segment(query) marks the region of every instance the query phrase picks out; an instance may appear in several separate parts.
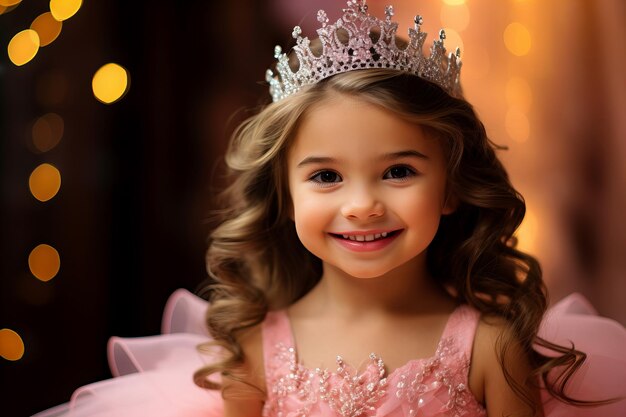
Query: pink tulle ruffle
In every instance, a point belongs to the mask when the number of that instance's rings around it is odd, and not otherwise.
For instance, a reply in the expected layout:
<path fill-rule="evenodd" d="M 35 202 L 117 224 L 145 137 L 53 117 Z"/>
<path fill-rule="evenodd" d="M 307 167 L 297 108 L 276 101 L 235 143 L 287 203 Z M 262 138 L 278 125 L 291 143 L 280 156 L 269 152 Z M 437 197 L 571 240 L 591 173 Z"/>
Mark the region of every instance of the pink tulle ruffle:
<path fill-rule="evenodd" d="M 114 378 L 78 388 L 68 403 L 38 413 L 34 417 L 214 417 L 224 415 L 220 393 L 198 388 L 192 380 L 193 373 L 212 359 L 201 355 L 196 347 L 210 339 L 203 323 L 207 302 L 182 289 L 175 291 L 166 304 L 162 325 L 163 335 L 137 338 L 111 338 L 108 347 L 108 359 Z M 626 396 L 626 330 L 619 323 L 598 315 L 588 301 L 578 294 L 571 294 L 549 310 L 541 326 L 540 335 L 550 341 L 565 345 L 575 344 L 576 348 L 588 354 L 588 360 L 571 381 L 567 393 L 573 397 L 585 400 L 599 400 Z M 546 417 L 626 417 L 626 400 L 598 407 L 586 408 L 569 406 L 550 398 L 543 393 L 544 409 Z"/>

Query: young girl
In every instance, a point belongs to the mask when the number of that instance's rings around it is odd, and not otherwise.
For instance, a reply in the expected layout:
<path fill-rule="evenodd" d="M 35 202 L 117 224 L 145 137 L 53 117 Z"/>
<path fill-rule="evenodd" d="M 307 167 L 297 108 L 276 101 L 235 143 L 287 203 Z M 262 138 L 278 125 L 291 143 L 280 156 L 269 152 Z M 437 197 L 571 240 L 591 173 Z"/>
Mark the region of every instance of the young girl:
<path fill-rule="evenodd" d="M 421 17 L 417 17 L 406 47 L 397 47 L 391 7 L 382 21 L 368 13 L 365 1 L 350 0 L 338 21 L 331 25 L 324 11 L 319 13 L 319 41 L 311 45 L 295 27 L 296 48 L 290 57 L 276 50 L 278 74 L 267 72 L 273 102 L 238 128 L 226 157 L 233 181 L 226 191 L 221 223 L 212 234 L 206 263 L 214 282 L 206 289 L 211 301 L 206 317 L 212 341 L 204 344 L 208 365 L 195 373 L 195 383 L 212 391 L 189 386 L 191 370 L 201 367 L 193 352 L 199 336 L 169 335 L 149 340 L 111 341 L 110 354 L 114 375 L 128 375 L 79 390 L 70 405 L 70 416 L 102 415 L 293 417 L 334 416 L 598 416 L 625 415 L 624 402 L 609 401 L 623 394 L 616 382 L 625 376 L 624 351 L 626 332 L 614 322 L 588 315 L 593 311 L 579 299 L 570 298 L 556 308 L 540 327 L 547 303 L 539 265 L 533 257 L 516 249 L 514 233 L 524 217 L 525 202 L 512 185 L 471 105 L 463 99 L 459 83 L 460 62 L 457 53 L 446 57 L 442 34 L 427 57 L 421 53 L 426 34 L 420 31 Z M 203 334 L 199 322 L 205 303 L 179 293 L 167 307 L 164 330 Z M 578 385 L 585 354 L 578 350 L 579 340 L 588 353 L 599 352 L 585 372 L 585 390 Z M 597 408 L 572 407 L 592 404 Z"/>
<path fill-rule="evenodd" d="M 233 175 L 221 224 L 213 233 L 207 259 L 213 283 L 207 319 L 214 343 L 225 349 L 225 358 L 195 374 L 198 385 L 222 389 L 225 416 L 461 416 L 543 416 L 539 393 L 539 381 L 556 398 L 575 404 L 586 398 L 570 398 L 562 387 L 586 356 L 571 346 L 556 345 L 536 336 L 547 304 L 539 265 L 533 257 L 516 249 L 514 233 L 524 217 L 524 201 L 512 185 L 471 105 L 460 95 L 458 54 L 446 56 L 441 35 L 426 58 L 421 51 L 425 35 L 420 31 L 421 17 L 417 17 L 407 47 L 397 48 L 391 7 L 382 21 L 368 14 L 365 1 L 349 1 L 340 19 L 334 24 L 320 11 L 319 43 L 314 53 L 298 27 L 293 30 L 297 43 L 291 58 L 277 50 L 277 74 L 267 72 L 274 102 L 238 128 L 226 158 Z M 215 372 L 224 375 L 220 385 L 208 380 Z M 547 377 L 556 373 L 558 384 Z"/>

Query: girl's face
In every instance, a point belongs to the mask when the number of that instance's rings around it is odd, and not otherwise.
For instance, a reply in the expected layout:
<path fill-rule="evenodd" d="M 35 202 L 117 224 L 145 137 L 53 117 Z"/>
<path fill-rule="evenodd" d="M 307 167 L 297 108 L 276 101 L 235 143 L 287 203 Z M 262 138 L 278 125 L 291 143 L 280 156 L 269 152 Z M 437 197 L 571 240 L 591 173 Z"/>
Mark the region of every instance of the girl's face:
<path fill-rule="evenodd" d="M 292 202 L 292 215 L 299 238 L 307 249 L 323 261 L 354 277 L 368 278 L 381 276 L 409 262 L 424 266 L 422 257 L 436 233 L 441 215 L 453 211 L 446 203 L 446 166 L 441 148 L 437 140 L 426 135 L 421 127 L 404 120 L 387 110 L 351 97 L 338 95 L 310 109 L 297 132 L 288 154 L 289 185 Z"/>

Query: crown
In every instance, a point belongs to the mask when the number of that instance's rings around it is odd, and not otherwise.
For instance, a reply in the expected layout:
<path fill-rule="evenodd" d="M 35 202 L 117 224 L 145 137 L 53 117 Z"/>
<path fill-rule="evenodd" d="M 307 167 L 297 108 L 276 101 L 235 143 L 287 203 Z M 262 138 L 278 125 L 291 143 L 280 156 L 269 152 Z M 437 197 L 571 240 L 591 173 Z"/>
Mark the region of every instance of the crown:
<path fill-rule="evenodd" d="M 387 68 L 409 73 L 420 77 L 436 84 L 452 96 L 461 97 L 460 76 L 461 62 L 459 49 L 447 56 L 444 45 L 445 33 L 443 29 L 439 31 L 439 39 L 434 41 L 428 58 L 423 54 L 422 49 L 427 34 L 421 31 L 422 17 L 418 15 L 414 20 L 414 27 L 409 29 L 408 34 L 409 38 L 406 47 L 399 47 L 396 43 L 397 22 L 390 21 L 394 13 L 393 6 L 386 6 L 384 21 L 369 14 L 366 0 L 349 0 L 343 14 L 334 24 L 330 24 L 326 11 L 320 10 L 317 14 L 317 19 L 322 25 L 317 31 L 322 48 L 322 55 L 316 56 L 310 48 L 310 39 L 301 36 L 303 30 L 298 26 L 294 27 L 292 35 L 297 42 L 293 49 L 299 65 L 295 72 L 290 69 L 288 56 L 279 45 L 275 47 L 274 56 L 277 60 L 276 69 L 278 76 L 269 68 L 266 73 L 266 80 L 269 84 L 273 103 L 299 91 L 303 86 L 314 84 L 333 75 L 361 69 L 376 68 Z"/>

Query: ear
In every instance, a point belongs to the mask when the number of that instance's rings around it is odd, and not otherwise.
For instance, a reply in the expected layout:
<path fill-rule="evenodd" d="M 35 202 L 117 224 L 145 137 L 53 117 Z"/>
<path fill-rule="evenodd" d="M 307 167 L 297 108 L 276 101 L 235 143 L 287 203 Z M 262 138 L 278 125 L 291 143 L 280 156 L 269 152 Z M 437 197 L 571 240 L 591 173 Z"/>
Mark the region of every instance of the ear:
<path fill-rule="evenodd" d="M 449 215 L 455 212 L 458 207 L 459 203 L 458 197 L 449 193 L 446 196 L 446 198 L 442 207 L 442 215 Z"/>

